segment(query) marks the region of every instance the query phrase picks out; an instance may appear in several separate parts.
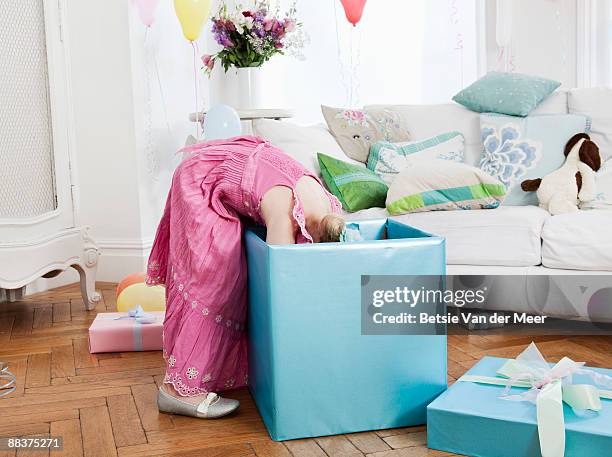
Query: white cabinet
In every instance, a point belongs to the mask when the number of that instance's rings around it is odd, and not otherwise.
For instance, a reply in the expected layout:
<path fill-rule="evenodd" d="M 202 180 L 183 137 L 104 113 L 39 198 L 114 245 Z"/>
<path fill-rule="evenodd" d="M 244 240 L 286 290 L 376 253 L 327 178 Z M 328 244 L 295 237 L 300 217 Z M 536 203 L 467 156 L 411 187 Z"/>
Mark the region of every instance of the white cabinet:
<path fill-rule="evenodd" d="M 95 291 L 95 276 L 99 253 L 86 228 L 78 225 L 76 198 L 73 126 L 71 115 L 70 87 L 66 37 L 62 25 L 62 8 L 66 0 L 0 0 L 0 113 L 0 301 L 18 299 L 25 285 L 41 277 L 52 277 L 71 267 L 76 269 L 80 274 L 83 299 L 88 309 L 93 308 L 101 296 Z"/>

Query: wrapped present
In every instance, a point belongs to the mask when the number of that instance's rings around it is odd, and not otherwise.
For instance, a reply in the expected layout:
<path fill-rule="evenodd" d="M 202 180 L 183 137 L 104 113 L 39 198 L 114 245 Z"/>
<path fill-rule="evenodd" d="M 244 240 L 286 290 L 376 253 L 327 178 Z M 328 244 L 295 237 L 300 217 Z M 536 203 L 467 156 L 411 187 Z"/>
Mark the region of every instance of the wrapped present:
<path fill-rule="evenodd" d="M 162 331 L 165 312 L 145 312 L 138 306 L 127 312 L 99 313 L 89 328 L 89 353 L 139 351 L 162 350 Z"/>
<path fill-rule="evenodd" d="M 577 363 L 565 356 L 556 364 L 548 364 L 533 343 L 515 359 L 485 357 L 444 393 L 429 405 L 427 414 L 428 432 L 428 444 L 430 448 L 459 454 L 486 457 L 600 457 L 612 455 L 612 386 L 612 369 L 585 368 L 583 362 Z"/>
<path fill-rule="evenodd" d="M 356 222 L 349 226 L 360 235 L 342 242 L 279 246 L 266 245 L 264 230 L 253 229 L 246 232 L 249 291 L 249 381 L 250 390 L 272 439 L 283 440 L 425 424 L 427 404 L 446 389 L 446 335 L 420 334 L 384 335 L 362 334 L 361 293 L 363 275 L 443 275 L 445 271 L 444 239 L 392 220 L 382 219 Z"/>

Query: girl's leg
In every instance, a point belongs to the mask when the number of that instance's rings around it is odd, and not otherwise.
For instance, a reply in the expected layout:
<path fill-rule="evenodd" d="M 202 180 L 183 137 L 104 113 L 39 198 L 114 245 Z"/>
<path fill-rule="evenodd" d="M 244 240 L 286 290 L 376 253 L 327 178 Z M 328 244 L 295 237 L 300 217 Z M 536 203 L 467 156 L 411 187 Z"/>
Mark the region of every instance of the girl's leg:
<path fill-rule="evenodd" d="M 190 396 L 182 396 L 175 390 L 171 384 L 164 383 L 161 388 L 167 393 L 172 396 L 179 399 L 184 402 L 196 405 L 200 404 L 204 398 L 208 395 L 204 393 L 200 395 Z"/>

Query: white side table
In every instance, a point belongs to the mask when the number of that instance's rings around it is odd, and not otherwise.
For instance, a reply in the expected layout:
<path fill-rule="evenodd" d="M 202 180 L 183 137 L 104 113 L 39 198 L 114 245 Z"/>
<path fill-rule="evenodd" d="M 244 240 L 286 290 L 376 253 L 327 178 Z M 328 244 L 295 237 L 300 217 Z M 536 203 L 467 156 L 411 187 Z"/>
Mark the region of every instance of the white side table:
<path fill-rule="evenodd" d="M 242 122 L 248 122 L 248 127 L 245 132 L 243 127 L 243 134 L 248 135 L 252 134 L 252 121 L 259 119 L 268 119 L 279 120 L 293 117 L 294 114 L 292 110 L 280 109 L 256 109 L 252 110 L 236 110 Z M 190 113 L 189 118 L 190 122 L 199 122 L 202 127 L 206 112 Z M 190 145 L 198 141 L 192 134 L 187 139 L 185 145 Z"/>
<path fill-rule="evenodd" d="M 251 110 L 237 110 L 238 115 L 242 121 L 251 121 L 259 119 L 268 119 L 279 120 L 293 117 L 294 114 L 292 110 L 280 109 L 255 109 Z M 188 116 L 191 122 L 203 122 L 206 112 L 201 112 L 197 113 L 192 113 Z"/>

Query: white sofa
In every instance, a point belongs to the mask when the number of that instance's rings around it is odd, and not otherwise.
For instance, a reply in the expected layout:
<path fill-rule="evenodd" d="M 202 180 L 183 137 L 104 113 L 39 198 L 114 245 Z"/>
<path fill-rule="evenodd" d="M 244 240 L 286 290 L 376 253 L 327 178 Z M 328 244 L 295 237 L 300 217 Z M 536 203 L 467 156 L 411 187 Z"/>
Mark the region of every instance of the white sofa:
<path fill-rule="evenodd" d="M 446 238 L 447 254 L 447 273 L 453 275 L 523 275 L 595 274 L 612 275 L 612 210 L 583 210 L 576 213 L 553 216 L 537 206 L 502 206 L 493 210 L 424 212 L 396 216 L 402 222 Z M 477 165 L 480 158 L 481 148 L 479 115 L 456 104 L 438 105 L 376 105 L 376 108 L 384 108 L 400 112 L 409 127 L 413 138 L 419 139 L 454 130 L 460 131 L 466 139 L 466 163 Z M 317 171 L 316 152 L 322 152 L 349 161 L 336 146 L 329 142 L 331 136 L 324 126 L 309 127 L 308 134 L 294 126 L 280 126 L 272 121 L 259 121 L 254 124 L 254 133 L 267 138 L 309 167 Z M 598 116 L 593 116 L 592 137 L 600 146 L 604 159 L 612 155 L 612 115 L 612 102 L 604 107 L 609 116 L 602 112 L 601 100 L 597 93 L 586 90 L 558 91 L 542 103 L 532 114 L 568 113 L 572 103 L 578 107 L 571 112 L 599 112 Z M 572 307 L 562 303 L 547 312 L 554 317 L 589 317 L 585 305 L 576 303 Z M 351 221 L 388 216 L 385 208 L 372 208 L 347 215 Z M 533 311 L 528 302 L 522 304 L 517 301 L 512 303 L 488 303 L 487 308 L 508 309 L 515 311 Z M 593 107 L 585 106 L 585 100 L 592 103 Z M 609 317 L 612 322 L 612 305 Z M 605 96 L 612 97 L 611 91 Z"/>

